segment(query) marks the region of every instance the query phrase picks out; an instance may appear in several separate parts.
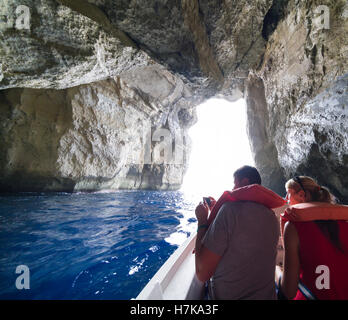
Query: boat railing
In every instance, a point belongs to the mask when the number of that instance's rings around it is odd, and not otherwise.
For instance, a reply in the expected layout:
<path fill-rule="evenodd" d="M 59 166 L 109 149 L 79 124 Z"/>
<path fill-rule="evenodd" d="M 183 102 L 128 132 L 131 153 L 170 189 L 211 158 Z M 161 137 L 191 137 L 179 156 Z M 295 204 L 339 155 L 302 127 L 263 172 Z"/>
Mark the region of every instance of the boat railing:
<path fill-rule="evenodd" d="M 204 294 L 204 283 L 198 280 L 195 273 L 195 264 L 194 262 L 195 256 L 193 252 L 195 245 L 196 233 L 194 233 L 175 251 L 158 271 L 136 298 L 136 300 L 198 300 L 203 298 Z"/>

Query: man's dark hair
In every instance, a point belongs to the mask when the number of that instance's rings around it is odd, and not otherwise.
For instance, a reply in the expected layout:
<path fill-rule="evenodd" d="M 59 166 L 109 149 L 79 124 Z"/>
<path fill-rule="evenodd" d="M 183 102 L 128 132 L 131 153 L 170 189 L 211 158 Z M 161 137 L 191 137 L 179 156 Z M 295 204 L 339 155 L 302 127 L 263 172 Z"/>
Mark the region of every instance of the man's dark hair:
<path fill-rule="evenodd" d="M 246 178 L 249 180 L 249 184 L 257 184 L 261 185 L 261 179 L 260 175 L 258 171 L 255 167 L 247 166 L 243 166 L 235 171 L 233 176 L 239 180 Z"/>

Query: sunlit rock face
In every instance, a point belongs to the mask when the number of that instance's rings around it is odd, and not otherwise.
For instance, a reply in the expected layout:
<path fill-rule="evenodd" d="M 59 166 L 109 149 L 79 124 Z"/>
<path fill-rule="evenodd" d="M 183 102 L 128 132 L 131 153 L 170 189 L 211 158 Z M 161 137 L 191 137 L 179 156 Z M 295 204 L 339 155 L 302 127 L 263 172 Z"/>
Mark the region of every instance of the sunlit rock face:
<path fill-rule="evenodd" d="M 271 120 L 269 116 L 267 101 L 265 95 L 265 88 L 262 79 L 261 79 L 255 75 L 250 75 L 246 87 L 246 92 L 245 96 L 247 105 L 247 131 L 249 138 L 251 150 L 254 157 L 255 164 L 259 171 L 262 179 L 262 184 L 275 191 L 280 194 L 284 194 L 284 187 L 285 181 L 283 169 L 281 167 L 278 160 L 278 152 L 271 133 L 270 126 Z"/>
<path fill-rule="evenodd" d="M 53 190 L 66 191 L 112 189 L 176 189 L 180 187 L 186 167 L 190 146 L 187 130 L 195 121 L 195 110 L 188 101 L 190 94 L 187 88 L 167 71 L 153 67 L 143 67 L 133 72 L 125 73 L 122 78 L 116 78 L 62 90 L 22 89 L 9 89 L 1 92 L 0 115 L 2 141 L 0 147 L 3 151 L 0 158 L 0 189 L 4 191 L 18 190 L 23 191 Z M 172 139 L 169 146 L 165 145 L 167 140 L 161 142 L 161 134 L 167 139 Z M 170 161 L 163 163 L 166 155 Z"/>

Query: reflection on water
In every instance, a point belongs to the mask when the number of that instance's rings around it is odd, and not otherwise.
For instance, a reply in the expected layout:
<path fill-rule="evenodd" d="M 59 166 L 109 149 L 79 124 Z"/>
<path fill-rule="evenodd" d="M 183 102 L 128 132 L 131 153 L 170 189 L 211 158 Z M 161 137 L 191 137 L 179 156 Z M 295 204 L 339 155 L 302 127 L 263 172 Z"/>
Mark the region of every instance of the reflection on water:
<path fill-rule="evenodd" d="M 187 195 L 181 192 L 131 191 L 80 193 L 71 194 L 63 193 L 30 193 L 0 196 L 0 299 L 128 299 L 136 297 L 149 280 L 180 244 L 182 244 L 196 227 L 194 208 L 201 199 L 203 195 Z M 17 265 L 27 265 L 30 270 L 30 290 L 17 290 L 15 286 L 16 277 L 15 270 Z"/>
<path fill-rule="evenodd" d="M 169 237 L 165 238 L 164 240 L 170 244 L 180 246 L 188 237 L 191 233 L 195 231 L 196 227 L 196 223 L 192 223 L 196 221 L 196 220 L 194 216 L 194 212 L 191 207 L 191 209 L 190 210 L 186 209 L 187 210 L 179 209 L 178 212 L 182 214 L 182 218 L 179 218 L 179 225 L 175 228 L 175 232 L 171 233 Z"/>

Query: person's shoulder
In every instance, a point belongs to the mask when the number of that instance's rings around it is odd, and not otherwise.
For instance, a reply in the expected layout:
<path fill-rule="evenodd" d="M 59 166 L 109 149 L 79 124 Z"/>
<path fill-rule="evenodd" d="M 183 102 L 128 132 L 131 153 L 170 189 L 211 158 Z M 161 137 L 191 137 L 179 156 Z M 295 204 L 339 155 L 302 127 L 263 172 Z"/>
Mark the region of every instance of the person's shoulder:
<path fill-rule="evenodd" d="M 297 222 L 291 221 L 287 221 L 284 226 L 284 232 L 290 233 L 294 233 L 296 230 L 296 228 Z"/>
<path fill-rule="evenodd" d="M 225 202 L 221 207 L 219 211 L 233 211 L 239 208 L 240 208 L 241 204 L 241 202 L 239 201 L 234 202 L 232 201 L 227 201 L 229 202 Z"/>
<path fill-rule="evenodd" d="M 219 210 L 217 214 L 217 218 L 222 219 L 224 218 L 222 217 L 229 217 L 239 212 L 237 202 L 228 201 L 223 204 L 222 205 Z"/>
<path fill-rule="evenodd" d="M 296 227 L 296 223 L 288 221 L 285 225 L 284 228 L 284 233 L 283 238 L 284 236 L 284 242 L 289 244 L 297 245 L 299 241 L 299 239 L 298 232 Z"/>
<path fill-rule="evenodd" d="M 232 212 L 236 215 L 242 214 L 244 215 L 247 213 L 260 212 L 267 212 L 268 215 L 270 211 L 272 214 L 272 210 L 258 203 L 249 201 L 238 201 L 234 202 L 230 201 L 231 202 L 227 202 L 222 205 L 219 211 L 223 212 L 227 212 L 231 213 Z"/>
<path fill-rule="evenodd" d="M 251 201 L 238 201 L 234 202 L 231 202 L 225 203 L 226 207 L 232 209 L 238 209 L 238 211 L 245 209 L 246 210 L 250 211 L 250 210 L 254 211 L 256 210 L 258 211 L 273 212 L 273 210 L 259 203 Z"/>

